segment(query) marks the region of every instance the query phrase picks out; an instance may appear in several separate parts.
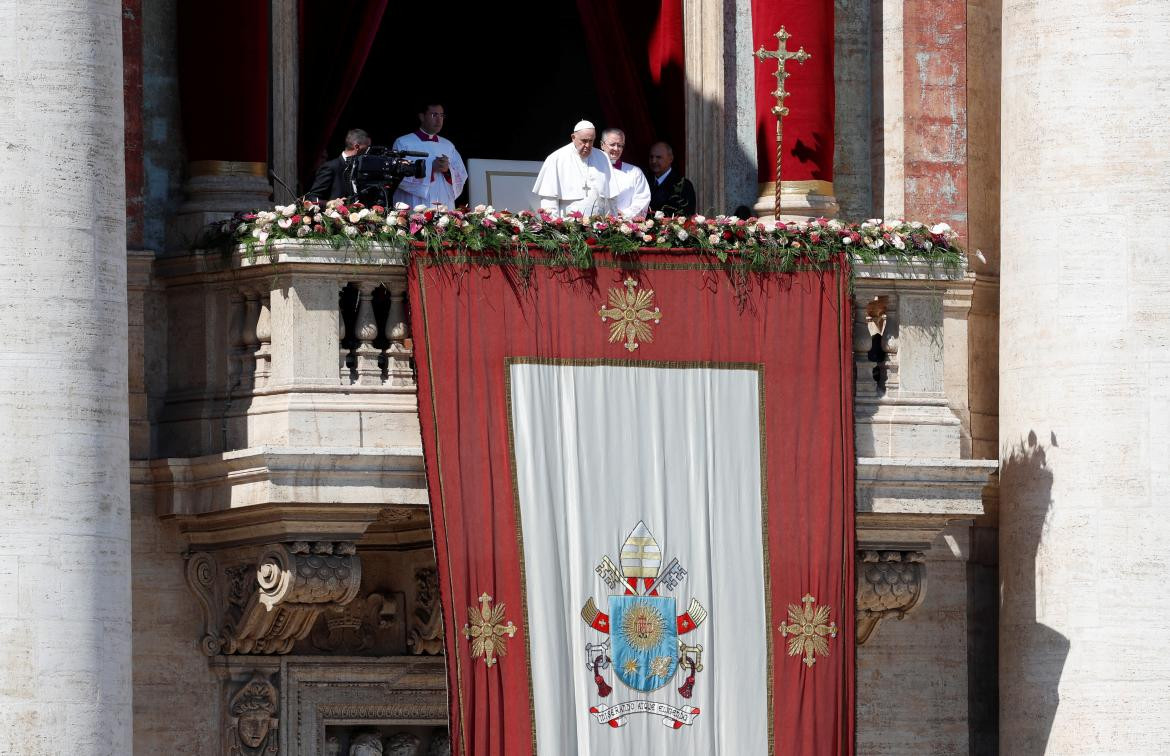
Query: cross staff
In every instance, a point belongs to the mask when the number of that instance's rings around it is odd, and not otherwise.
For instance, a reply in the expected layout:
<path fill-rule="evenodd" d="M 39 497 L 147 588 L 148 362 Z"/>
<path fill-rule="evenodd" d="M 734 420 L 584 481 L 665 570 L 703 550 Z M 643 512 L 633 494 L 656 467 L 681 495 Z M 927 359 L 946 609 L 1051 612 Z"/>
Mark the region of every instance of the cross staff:
<path fill-rule="evenodd" d="M 770 110 L 776 116 L 776 170 L 774 208 L 774 215 L 779 219 L 781 207 L 782 122 L 782 118 L 790 112 L 783 102 L 788 93 L 784 86 L 787 77 L 786 64 L 787 60 L 795 60 L 801 64 L 812 56 L 801 48 L 794 52 L 788 51 L 786 43 L 790 36 L 782 25 L 780 30 L 774 35 L 778 41 L 778 48 L 770 52 L 762 45 L 754 54 L 761 61 L 771 58 L 777 59 L 777 69 L 774 74 L 777 81 L 777 87 L 771 94 L 777 98 L 777 105 Z"/>

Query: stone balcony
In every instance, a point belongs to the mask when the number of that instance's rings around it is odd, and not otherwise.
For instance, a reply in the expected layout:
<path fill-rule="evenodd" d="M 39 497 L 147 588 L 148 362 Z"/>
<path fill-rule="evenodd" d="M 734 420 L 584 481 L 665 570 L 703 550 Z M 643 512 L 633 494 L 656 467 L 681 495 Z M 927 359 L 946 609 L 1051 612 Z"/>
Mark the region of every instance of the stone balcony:
<path fill-rule="evenodd" d="M 343 562 L 356 559 L 351 550 L 430 542 L 403 258 L 386 250 L 335 250 L 327 245 L 280 242 L 263 256 L 202 252 L 157 261 L 156 280 L 165 287 L 168 383 L 155 428 L 158 454 L 151 467 L 158 516 L 177 519 L 190 547 L 235 564 L 253 563 L 272 544 L 303 544 L 281 558 L 292 564 L 310 551 Z M 918 605 L 925 590 L 924 553 L 947 524 L 968 521 L 982 513 L 981 493 L 995 462 L 962 459 L 966 454 L 966 317 L 972 281 L 939 266 L 884 261 L 856 268 L 854 339 L 856 374 L 857 519 L 859 636 L 863 641 L 883 617 L 902 614 Z M 256 639 L 228 638 L 226 643 L 255 643 Z"/>

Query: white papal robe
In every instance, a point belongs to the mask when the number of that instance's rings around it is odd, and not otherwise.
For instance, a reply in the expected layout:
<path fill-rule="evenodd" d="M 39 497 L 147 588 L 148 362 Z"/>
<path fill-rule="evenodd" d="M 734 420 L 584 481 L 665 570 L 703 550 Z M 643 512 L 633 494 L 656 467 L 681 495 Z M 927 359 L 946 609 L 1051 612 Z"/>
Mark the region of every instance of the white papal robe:
<path fill-rule="evenodd" d="M 619 191 L 613 201 L 613 212 L 627 218 L 631 218 L 645 215 L 648 209 L 651 198 L 651 191 L 647 180 L 643 172 L 637 167 L 622 161 L 613 164 L 615 181 L 617 182 Z"/>
<path fill-rule="evenodd" d="M 607 156 L 597 149 L 592 150 L 587 158 L 582 159 L 571 142 L 549 155 L 545 160 L 539 173 L 532 191 L 540 198 L 540 207 L 560 215 L 579 212 L 586 216 L 612 212 L 612 201 L 618 192 L 617 182 L 612 179 L 614 171 Z"/>
<path fill-rule="evenodd" d="M 456 199 L 462 191 L 469 175 L 461 157 L 451 141 L 438 135 L 431 138 L 423 132 L 417 131 L 400 137 L 393 143 L 393 149 L 423 152 L 427 153 L 424 178 L 404 178 L 393 196 L 394 203 L 403 202 L 413 207 L 420 204 L 429 206 L 439 203 L 449 208 L 454 208 Z M 431 171 L 435 158 L 446 155 L 449 159 L 450 175 L 437 174 L 432 178 Z"/>

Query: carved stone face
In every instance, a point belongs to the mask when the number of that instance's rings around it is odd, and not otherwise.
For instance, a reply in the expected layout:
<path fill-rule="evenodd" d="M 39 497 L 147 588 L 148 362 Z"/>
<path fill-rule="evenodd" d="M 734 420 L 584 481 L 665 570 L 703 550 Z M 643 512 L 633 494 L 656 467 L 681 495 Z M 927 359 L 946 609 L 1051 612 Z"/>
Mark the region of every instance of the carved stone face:
<path fill-rule="evenodd" d="M 270 726 L 270 717 L 265 711 L 251 711 L 241 714 L 238 719 L 237 730 L 241 742 L 249 748 L 256 748 L 263 744 L 268 734 Z"/>

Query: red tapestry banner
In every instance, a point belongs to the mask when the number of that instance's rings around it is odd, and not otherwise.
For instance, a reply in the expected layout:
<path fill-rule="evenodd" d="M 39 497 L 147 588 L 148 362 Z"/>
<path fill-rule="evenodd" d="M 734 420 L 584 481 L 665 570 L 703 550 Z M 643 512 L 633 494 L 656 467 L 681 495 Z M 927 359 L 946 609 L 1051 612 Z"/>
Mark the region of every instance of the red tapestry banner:
<path fill-rule="evenodd" d="M 618 258 L 596 249 L 592 269 L 564 268 L 533 249 L 523 262 L 453 249 L 415 255 L 409 267 L 409 290 L 423 443 L 440 580 L 454 755 L 491 756 L 590 754 L 759 754 L 852 754 L 854 690 L 854 474 L 851 329 L 847 269 L 743 274 L 698 254 L 649 250 Z"/>
<path fill-rule="evenodd" d="M 802 47 L 811 57 L 803 63 L 792 61 L 786 62 L 788 95 L 783 103 L 790 111 L 783 121 L 782 169 L 784 182 L 814 180 L 828 182 L 833 181 L 835 97 L 834 68 L 834 0 L 752 0 L 753 50 L 777 51 L 779 43 L 774 35 L 783 27 L 791 35 L 786 43 L 788 52 L 794 53 Z M 775 139 L 776 117 L 771 110 L 777 103 L 773 93 L 776 88 L 776 60 L 756 64 L 755 77 L 757 141 L 759 182 L 775 181 L 776 144 Z"/>

